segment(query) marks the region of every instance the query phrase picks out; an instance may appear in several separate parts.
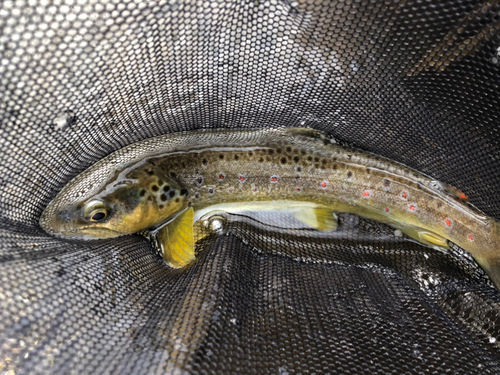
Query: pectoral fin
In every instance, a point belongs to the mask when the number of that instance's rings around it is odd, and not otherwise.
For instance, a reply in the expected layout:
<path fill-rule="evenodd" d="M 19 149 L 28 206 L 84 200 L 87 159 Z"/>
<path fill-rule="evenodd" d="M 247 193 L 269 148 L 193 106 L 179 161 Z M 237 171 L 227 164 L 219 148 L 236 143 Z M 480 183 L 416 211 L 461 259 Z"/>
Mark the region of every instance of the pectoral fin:
<path fill-rule="evenodd" d="M 195 252 L 193 226 L 194 216 L 194 210 L 190 208 L 180 215 L 167 225 L 159 230 L 157 234 L 157 240 L 163 252 L 163 257 L 166 263 L 175 268 L 180 268 L 185 266 L 192 262 L 195 258 Z"/>
<path fill-rule="evenodd" d="M 335 229 L 338 225 L 338 221 L 337 217 L 330 209 L 324 208 L 303 208 L 292 212 L 292 214 L 296 219 L 310 227 L 316 229 L 325 231 L 329 231 Z"/>
<path fill-rule="evenodd" d="M 413 238 L 419 242 L 431 247 L 436 248 L 443 250 L 447 250 L 451 247 L 449 247 L 447 239 L 436 234 L 420 228 L 414 227 L 398 227 L 402 232 Z"/>

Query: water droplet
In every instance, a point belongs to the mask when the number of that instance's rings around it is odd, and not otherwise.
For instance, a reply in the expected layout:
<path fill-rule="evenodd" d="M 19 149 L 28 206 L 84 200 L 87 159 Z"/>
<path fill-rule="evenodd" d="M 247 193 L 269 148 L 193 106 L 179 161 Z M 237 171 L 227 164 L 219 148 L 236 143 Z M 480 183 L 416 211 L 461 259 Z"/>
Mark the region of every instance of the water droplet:
<path fill-rule="evenodd" d="M 66 110 L 57 116 L 54 120 L 55 131 L 56 130 L 62 130 L 76 122 L 76 115 L 73 111 L 69 110 Z"/>
<path fill-rule="evenodd" d="M 212 233 L 216 233 L 219 234 L 223 233 L 226 220 L 224 217 L 220 216 L 217 215 L 210 218 L 204 222 L 205 225 L 207 229 L 209 229 Z"/>

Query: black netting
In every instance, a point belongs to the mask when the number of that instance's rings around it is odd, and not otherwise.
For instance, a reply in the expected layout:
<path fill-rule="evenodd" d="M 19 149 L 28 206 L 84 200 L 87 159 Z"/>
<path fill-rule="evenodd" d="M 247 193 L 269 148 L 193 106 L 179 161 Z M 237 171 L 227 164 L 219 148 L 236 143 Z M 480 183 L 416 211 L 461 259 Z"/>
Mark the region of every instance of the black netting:
<path fill-rule="evenodd" d="M 43 209 L 72 178 L 108 154 L 131 143 L 161 134 L 204 128 L 246 128 L 280 126 L 312 127 L 329 133 L 339 141 L 398 161 L 463 190 L 477 208 L 500 220 L 500 132 L 500 4 L 495 1 L 260 1 L 179 1 L 7 0 L 0 2 L 0 252 L 1 266 L 0 373 L 11 375 L 31 373 L 277 373 L 500 373 L 500 295 L 469 256 L 457 248 L 446 254 L 415 244 L 380 224 L 344 215 L 336 235 L 324 238 L 299 231 L 274 231 L 250 218 L 227 215 L 224 233 L 210 235 L 198 244 L 198 261 L 187 270 L 171 270 L 161 261 L 146 238 L 137 235 L 92 242 L 64 241 L 47 235 L 37 224 Z"/>

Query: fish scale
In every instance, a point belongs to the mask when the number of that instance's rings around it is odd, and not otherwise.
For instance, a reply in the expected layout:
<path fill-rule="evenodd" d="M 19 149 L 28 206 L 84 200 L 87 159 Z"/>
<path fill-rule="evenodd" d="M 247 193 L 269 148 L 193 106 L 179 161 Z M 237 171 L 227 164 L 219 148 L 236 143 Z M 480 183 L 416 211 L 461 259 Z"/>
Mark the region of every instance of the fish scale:
<path fill-rule="evenodd" d="M 290 209 L 299 220 L 319 229 L 330 229 L 334 212 L 348 212 L 391 225 L 423 243 L 438 248 L 447 248 L 448 239 L 470 252 L 498 286 L 500 285 L 500 267 L 498 223 L 469 204 L 461 191 L 385 158 L 331 143 L 327 135 L 311 129 L 292 128 L 259 130 L 223 130 L 216 132 L 191 132 L 159 137 L 132 144 L 100 161 L 69 183 L 45 210 L 40 222 L 45 230 L 55 235 L 71 238 L 91 239 L 110 237 L 141 231 L 175 219 L 176 232 L 170 229 L 168 236 L 163 236 L 165 252 L 177 247 L 184 255 L 191 252 L 185 247 L 192 243 L 192 221 L 212 208 L 236 213 L 244 209 Z M 189 209 L 191 223 L 184 222 L 182 214 Z M 193 260 L 183 255 L 184 263 Z"/>

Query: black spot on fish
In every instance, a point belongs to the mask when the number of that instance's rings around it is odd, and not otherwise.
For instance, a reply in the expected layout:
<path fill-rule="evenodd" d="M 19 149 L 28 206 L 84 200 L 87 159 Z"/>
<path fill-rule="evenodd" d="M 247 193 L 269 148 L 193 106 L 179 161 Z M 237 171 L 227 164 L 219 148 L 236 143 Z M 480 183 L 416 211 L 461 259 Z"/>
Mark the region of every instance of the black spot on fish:
<path fill-rule="evenodd" d="M 276 151 L 279 155 L 282 151 L 282 149 L 281 148 L 277 148 Z"/>
<path fill-rule="evenodd" d="M 319 164 L 315 164 L 315 166 L 314 164 L 315 168 L 319 168 Z"/>
<path fill-rule="evenodd" d="M 325 165 L 327 164 L 327 160 L 326 159 L 322 159 L 322 164 Z"/>
<path fill-rule="evenodd" d="M 160 178 L 158 181 L 158 185 L 161 187 L 164 183 Z"/>
<path fill-rule="evenodd" d="M 291 153 L 292 152 L 292 148 L 290 147 L 286 147 L 286 152 Z"/>
<path fill-rule="evenodd" d="M 251 151 L 249 151 L 248 154 L 249 156 L 253 156 L 253 152 Z"/>
<path fill-rule="evenodd" d="M 347 176 L 349 178 L 353 177 L 352 176 L 352 172 L 350 171 L 348 171 Z"/>
<path fill-rule="evenodd" d="M 181 165 L 184 170 L 186 167 L 186 163 L 184 162 L 182 162 Z"/>
<path fill-rule="evenodd" d="M 152 175 L 155 173 L 151 170 L 148 170 L 146 171 L 148 175 Z"/>
<path fill-rule="evenodd" d="M 274 154 L 274 150 L 270 149 L 269 148 L 268 153 L 269 155 L 273 155 Z"/>
<path fill-rule="evenodd" d="M 264 162 L 264 158 L 261 157 L 261 159 L 260 157 L 258 161 L 260 162 Z"/>
<path fill-rule="evenodd" d="M 297 163 L 299 162 L 300 158 L 298 156 L 294 156 L 293 159 L 294 162 Z"/>
<path fill-rule="evenodd" d="M 213 193 L 214 195 L 214 189 L 212 188 L 211 187 L 208 191 L 208 193 L 212 195 Z"/>
<path fill-rule="evenodd" d="M 368 174 L 370 174 L 371 170 L 370 168 L 366 168 L 367 175 Z"/>
<path fill-rule="evenodd" d="M 314 160 L 315 162 L 319 162 L 319 157 L 315 157 Z"/>
<path fill-rule="evenodd" d="M 186 195 L 187 196 L 188 194 L 188 190 L 184 188 L 182 190 L 181 188 L 180 195 L 182 196 Z"/>
<path fill-rule="evenodd" d="M 307 151 L 306 153 L 306 150 L 303 149 L 300 151 L 302 155 L 306 155 Z"/>
<path fill-rule="evenodd" d="M 203 159 L 202 163 L 203 165 L 207 165 L 207 163 L 208 163 L 206 159 Z"/>
<path fill-rule="evenodd" d="M 297 167 L 297 172 L 301 172 L 302 170 L 302 168 L 301 167 Z"/>
<path fill-rule="evenodd" d="M 235 160 L 239 160 L 239 155 L 235 154 L 234 157 Z"/>
<path fill-rule="evenodd" d="M 308 156 L 307 159 L 308 161 L 312 161 L 313 160 L 312 156 Z"/>
<path fill-rule="evenodd" d="M 168 185 L 167 185 L 163 187 L 163 191 L 166 192 L 168 192 L 170 190 L 170 186 Z"/>
<path fill-rule="evenodd" d="M 174 200 L 176 201 L 174 202 L 179 203 L 180 199 L 179 197 Z"/>
<path fill-rule="evenodd" d="M 164 207 L 164 205 L 160 205 L 158 206 L 161 211 Z"/>
<path fill-rule="evenodd" d="M 386 179 L 384 179 L 384 186 L 389 187 L 391 183 L 390 180 Z"/>
<path fill-rule="evenodd" d="M 175 190 L 171 190 L 169 193 L 169 195 L 172 199 L 175 195 Z"/>
<path fill-rule="evenodd" d="M 440 202 L 438 202 L 437 205 L 438 208 L 441 208 L 442 207 L 442 203 Z"/>
<path fill-rule="evenodd" d="M 159 189 L 160 188 L 156 185 L 153 185 L 151 188 L 153 192 L 157 192 Z"/>
<path fill-rule="evenodd" d="M 173 178 L 176 178 L 177 176 L 175 172 L 170 172 L 170 176 Z"/>
<path fill-rule="evenodd" d="M 286 157 L 282 157 L 284 158 L 281 158 L 281 164 L 286 164 L 287 160 Z"/>
<path fill-rule="evenodd" d="M 338 168 L 337 164 L 334 163 L 332 166 L 333 171 L 334 170 L 337 170 Z"/>
<path fill-rule="evenodd" d="M 198 199 L 200 198 L 200 193 L 198 192 L 197 191 L 194 195 L 195 198 Z"/>
<path fill-rule="evenodd" d="M 140 196 L 142 197 L 146 194 L 146 190 L 142 189 L 140 192 Z"/>
<path fill-rule="evenodd" d="M 148 196 L 147 200 L 150 201 L 152 201 L 152 197 L 150 196 Z"/>
<path fill-rule="evenodd" d="M 167 198 L 166 194 L 162 194 L 160 197 L 160 198 L 162 201 L 166 201 L 167 199 Z"/>
<path fill-rule="evenodd" d="M 220 160 L 224 159 L 224 155 L 223 154 L 219 154 L 219 159 L 222 159 Z"/>

